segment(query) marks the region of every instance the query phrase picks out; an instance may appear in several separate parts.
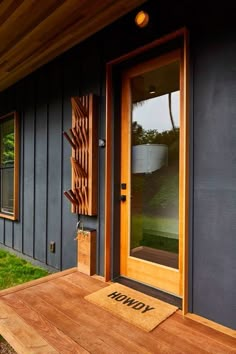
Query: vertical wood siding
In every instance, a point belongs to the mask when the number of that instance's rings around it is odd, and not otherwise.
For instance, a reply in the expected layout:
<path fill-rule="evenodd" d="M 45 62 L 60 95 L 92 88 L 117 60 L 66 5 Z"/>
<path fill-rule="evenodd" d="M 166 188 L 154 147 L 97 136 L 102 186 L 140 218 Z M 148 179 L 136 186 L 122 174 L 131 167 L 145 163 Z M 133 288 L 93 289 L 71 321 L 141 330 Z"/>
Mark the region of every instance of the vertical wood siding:
<path fill-rule="evenodd" d="M 13 222 L 13 234 L 14 240 L 13 247 L 16 251 L 23 252 L 23 229 L 24 231 L 22 220 L 23 220 L 24 198 L 24 82 L 22 81 L 15 86 L 16 97 L 15 108 L 19 112 L 20 130 L 20 153 L 19 176 L 20 179 L 19 184 L 19 222 Z"/>
<path fill-rule="evenodd" d="M 24 126 L 24 141 L 23 152 L 24 150 L 23 160 L 24 178 L 23 183 L 24 199 L 22 221 L 24 226 L 23 249 L 23 253 L 29 256 L 34 257 L 34 237 L 31 236 L 34 235 L 35 209 L 35 160 L 35 113 L 35 78 L 29 78 L 26 80 L 24 101 L 25 103 Z"/>
<path fill-rule="evenodd" d="M 63 191 L 71 186 L 71 169 L 70 162 L 71 148 L 63 137 L 62 132 L 69 129 L 71 125 L 72 113 L 70 100 L 72 96 L 92 92 L 99 95 L 101 90 L 101 84 L 100 80 L 101 74 L 101 55 L 99 55 L 98 45 L 95 41 L 93 44 L 84 44 L 81 49 L 77 48 L 37 71 L 0 95 L 1 106 L 0 111 L 1 115 L 12 110 L 18 110 L 20 119 L 20 170 L 19 221 L 13 222 L 8 220 L 0 219 L 0 243 L 57 269 L 64 269 L 76 265 L 77 245 L 75 241 L 76 224 L 79 216 L 71 213 L 70 204 L 63 195 Z M 81 217 L 85 226 L 96 228 L 99 236 L 99 222 L 97 217 L 85 218 Z M 56 243 L 56 253 L 49 252 L 49 245 L 52 240 Z M 98 238 L 98 248 L 102 258 L 104 250 L 100 247 Z"/>
<path fill-rule="evenodd" d="M 209 33 L 202 38 L 197 35 L 194 44 L 194 112 L 194 196 L 193 205 L 194 209 L 193 226 L 193 311 L 212 320 L 236 329 L 236 309 L 235 305 L 236 293 L 236 165 L 236 73 L 235 67 L 236 55 L 235 33 L 222 30 L 221 34 Z"/>
<path fill-rule="evenodd" d="M 47 169 L 48 171 L 48 105 L 47 101 L 48 93 L 48 72 L 46 69 L 44 75 L 39 75 L 36 85 L 36 104 L 35 108 L 36 112 L 36 120 L 35 131 L 36 131 L 35 142 L 35 216 L 34 243 L 35 241 L 34 256 L 35 258 L 45 263 L 47 262 L 46 254 L 47 246 L 47 202 L 48 180 Z"/>

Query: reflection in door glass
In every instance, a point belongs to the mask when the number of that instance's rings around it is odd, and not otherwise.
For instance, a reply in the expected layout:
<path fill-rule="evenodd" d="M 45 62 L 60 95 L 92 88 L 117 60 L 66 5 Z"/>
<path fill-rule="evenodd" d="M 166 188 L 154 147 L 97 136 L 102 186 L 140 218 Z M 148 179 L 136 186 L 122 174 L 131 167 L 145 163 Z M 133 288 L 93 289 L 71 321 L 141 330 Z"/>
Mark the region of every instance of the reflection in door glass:
<path fill-rule="evenodd" d="M 132 163 L 131 186 L 131 224 L 130 255 L 142 259 L 174 268 L 178 268 L 179 237 L 178 233 L 179 223 L 179 101 L 180 97 L 179 90 L 179 60 L 165 66 L 132 78 L 131 82 L 132 102 L 132 148 L 131 155 Z"/>

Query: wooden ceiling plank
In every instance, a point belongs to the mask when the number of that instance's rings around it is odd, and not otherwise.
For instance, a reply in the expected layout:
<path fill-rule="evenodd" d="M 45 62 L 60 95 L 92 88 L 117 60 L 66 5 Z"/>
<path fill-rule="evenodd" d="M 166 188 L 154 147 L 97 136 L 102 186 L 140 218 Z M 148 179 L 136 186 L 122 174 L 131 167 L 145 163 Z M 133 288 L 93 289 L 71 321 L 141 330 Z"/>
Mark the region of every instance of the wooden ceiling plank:
<path fill-rule="evenodd" d="M 9 86 L 26 75 L 35 70 L 55 57 L 93 34 L 114 21 L 131 10 L 146 1 L 144 0 L 132 0 L 128 1 L 124 0 L 120 0 L 107 7 L 104 9 L 98 8 L 99 13 L 94 14 L 93 18 L 87 18 L 86 20 L 80 21 L 72 26 L 55 38 L 49 46 L 47 42 L 44 49 L 43 45 L 38 51 L 29 57 L 11 73 L 2 74 L 0 78 L 0 88 L 1 90 Z"/>
<path fill-rule="evenodd" d="M 8 72 L 12 71 L 30 57 L 45 50 L 55 41 L 59 40 L 63 33 L 66 33 L 66 29 L 70 28 L 75 22 L 76 26 L 81 19 L 77 18 L 82 14 L 85 18 L 81 23 L 87 23 L 88 19 L 87 17 L 91 15 L 95 16 L 96 14 L 97 8 L 105 5 L 112 1 L 108 0 L 94 0 L 92 5 L 88 7 L 86 6 L 87 0 L 80 1 L 80 6 L 78 6 L 78 0 L 70 0 L 70 5 L 65 6 L 56 12 L 49 18 L 47 19 L 31 32 L 27 34 L 24 38 L 12 47 L 8 52 L 1 56 L 1 62 L 5 64 L 1 66 L 0 71 L 0 79 L 3 79 L 4 75 L 8 75 Z M 67 22 L 61 20 L 63 14 L 64 18 L 68 18 Z M 76 8 L 73 4 L 77 6 L 77 11 L 73 10 Z M 69 25 L 72 20 L 73 22 L 70 27 Z M 56 28 L 57 35 L 54 34 Z M 50 33 L 52 37 L 50 39 Z M 41 38 L 42 44 L 40 41 Z"/>
<path fill-rule="evenodd" d="M 24 0 L 2 0 L 0 4 L 0 25 L 11 15 Z"/>
<path fill-rule="evenodd" d="M 80 15 L 79 19 L 77 13 L 76 16 L 70 15 L 70 23 L 65 22 L 63 28 L 59 28 L 56 32 L 56 34 L 54 30 L 53 36 L 48 39 L 49 36 L 47 27 L 45 30 L 45 36 L 42 31 L 40 32 L 42 37 L 42 44 L 39 46 L 38 40 L 33 49 L 32 46 L 26 44 L 25 46 L 30 49 L 28 52 L 24 51 L 24 55 L 19 58 L 19 55 L 15 55 L 8 60 L 12 63 L 8 67 L 8 71 L 10 72 L 22 64 L 26 60 L 27 60 L 33 55 L 37 55 L 37 53 L 41 53 L 45 51 L 56 43 L 60 43 L 62 37 L 71 37 L 71 33 L 75 30 L 79 28 L 83 29 L 83 26 L 90 22 L 90 17 L 97 17 L 97 5 L 101 6 L 101 12 L 106 11 L 106 2 L 109 2 L 111 0 L 95 0 L 88 10 L 86 7 L 81 9 Z M 47 35 L 47 41 L 43 40 Z M 29 41 L 32 42 L 30 38 L 29 37 Z"/>
<path fill-rule="evenodd" d="M 1 25 L 0 38 L 0 57 L 9 50 L 13 47 L 20 43 L 21 39 L 24 38 L 27 33 L 32 31 L 35 27 L 56 10 L 65 0 L 48 0 L 43 7 L 40 1 L 25 0 L 9 18 Z M 14 32 L 12 28 L 16 29 Z"/>
<path fill-rule="evenodd" d="M 4 22 L 1 23 L 0 40 L 0 57 L 6 52 L 7 48 L 6 49 L 7 46 L 12 47 L 12 41 L 16 37 L 17 37 L 21 36 L 23 31 L 22 28 L 22 23 L 24 27 L 27 23 L 27 22 L 25 18 L 24 19 L 24 15 L 28 15 L 28 18 L 32 18 L 35 13 L 30 16 L 29 17 L 29 13 L 31 13 L 30 8 L 32 6 L 32 2 L 30 0 L 26 0 L 21 3 L 14 12 L 13 12 L 6 18 Z M 23 23 L 22 19 L 23 17 L 23 19 L 25 23 Z"/>
<path fill-rule="evenodd" d="M 28 57 L 28 53 L 34 53 L 41 44 L 41 40 L 45 42 L 50 35 L 50 33 L 54 33 L 55 31 L 59 31 L 66 21 L 71 22 L 72 13 L 76 14 L 76 16 L 80 16 L 74 10 L 76 4 L 79 10 L 80 7 L 78 5 L 78 0 L 67 0 L 50 15 L 46 18 L 30 31 L 20 40 L 12 46 L 11 46 L 9 50 L 3 53 L 0 53 L 0 58 L 1 62 L 9 62 L 11 67 L 18 61 Z M 88 0 L 80 0 L 79 5 L 83 7 Z M 6 67 L 1 69 L 9 72 L 9 67 Z"/>
<path fill-rule="evenodd" d="M 36 51 L 37 47 L 33 45 L 29 46 L 31 55 L 36 56 L 40 54 L 44 55 L 45 52 L 52 47 L 53 51 L 55 47 L 61 47 L 63 42 L 64 43 L 74 37 L 72 45 L 74 44 L 74 39 L 78 39 L 82 40 L 88 36 L 91 31 L 92 27 L 96 25 L 96 23 L 100 22 L 99 30 L 104 26 L 103 19 L 107 12 L 108 19 L 112 10 L 113 12 L 112 19 L 117 17 L 117 12 L 121 9 L 120 3 L 117 3 L 116 6 L 110 6 L 102 7 L 99 13 L 93 13 L 92 9 L 90 10 L 92 19 L 87 17 L 83 20 L 75 23 L 73 26 L 69 27 L 62 34 L 61 32 L 56 36 L 49 41 L 48 41 L 42 46 L 38 47 L 38 51 Z M 25 65 L 24 64 L 23 60 L 30 60 L 31 57 L 28 52 L 27 55 L 24 51 L 24 56 L 18 59 L 17 51 L 13 53 L 13 58 L 6 58 L 13 64 L 9 67 L 9 71 L 14 70 L 16 66 L 20 67 L 21 64 Z M 121 11 L 127 13 L 127 3 L 125 7 L 124 4 Z M 25 46 L 28 46 L 28 43 L 24 43 Z M 93 17 L 96 20 L 93 23 Z M 137 3 L 137 0 L 133 1 L 133 2 Z M 104 4 L 104 0 L 101 2 Z M 89 27 L 89 33 L 88 30 L 88 25 Z M 83 35 L 81 36 L 82 31 Z M 130 2 L 129 5 L 130 8 Z"/>
<path fill-rule="evenodd" d="M 39 56 L 37 55 L 33 56 L 29 61 L 28 59 L 27 63 L 23 63 L 22 66 L 17 69 L 16 76 L 18 79 L 18 76 L 22 76 L 25 70 L 31 72 L 37 67 L 41 66 L 42 60 L 43 58 L 45 62 L 45 63 L 56 56 L 58 51 L 61 53 L 65 47 L 67 39 L 67 38 L 62 37 L 62 42 L 57 41 L 56 46 L 56 47 L 52 53 L 52 47 L 50 47 L 47 51 L 43 52 L 40 52 Z M 81 36 L 81 27 L 71 32 L 69 33 L 74 33 L 74 35 L 79 41 L 82 39 L 86 38 L 90 33 L 88 30 L 91 26 L 90 21 L 88 21 L 88 25 L 90 27 L 85 27 L 83 29 L 83 38 Z M 106 16 L 108 16 L 109 22 L 113 22 L 115 15 L 117 18 L 117 7 L 113 8 L 113 6 L 111 10 L 109 7 L 107 14 L 106 12 Z M 100 21 L 100 28 L 104 27 L 104 21 L 106 26 L 107 20 L 107 18 L 105 22 L 104 19 L 104 13 L 101 13 L 100 17 L 95 16 L 95 24 L 98 24 L 98 21 Z M 66 45 L 70 47 L 75 44 L 73 39 L 73 43 L 68 43 L 70 44 Z M 6 77 L 8 77 L 8 83 L 9 81 L 9 76 L 13 77 L 13 75 L 7 74 Z M 127 8 L 124 7 L 123 10 L 127 12 Z M 13 79 L 11 82 L 13 83 L 16 79 Z M 49 51 L 49 56 L 45 56 L 48 55 L 48 51 Z M 40 60 L 40 63 L 38 63 L 38 60 Z M 111 17 L 112 13 L 113 11 L 113 17 L 112 15 Z M 58 48 L 59 44 L 61 46 Z M 94 24 L 92 24 L 93 28 Z M 14 77 L 15 78 L 15 74 Z"/>

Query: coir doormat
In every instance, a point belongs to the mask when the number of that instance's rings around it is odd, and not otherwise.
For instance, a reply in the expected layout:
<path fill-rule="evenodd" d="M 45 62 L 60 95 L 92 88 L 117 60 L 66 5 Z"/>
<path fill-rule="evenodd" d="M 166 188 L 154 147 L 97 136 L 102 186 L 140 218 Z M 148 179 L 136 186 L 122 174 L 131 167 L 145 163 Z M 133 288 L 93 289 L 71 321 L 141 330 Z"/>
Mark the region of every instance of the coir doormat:
<path fill-rule="evenodd" d="M 178 308 L 176 307 L 127 287 L 117 283 L 115 283 L 107 287 L 97 291 L 85 297 L 86 300 L 109 311 L 113 314 L 142 329 L 149 332 L 175 312 Z"/>

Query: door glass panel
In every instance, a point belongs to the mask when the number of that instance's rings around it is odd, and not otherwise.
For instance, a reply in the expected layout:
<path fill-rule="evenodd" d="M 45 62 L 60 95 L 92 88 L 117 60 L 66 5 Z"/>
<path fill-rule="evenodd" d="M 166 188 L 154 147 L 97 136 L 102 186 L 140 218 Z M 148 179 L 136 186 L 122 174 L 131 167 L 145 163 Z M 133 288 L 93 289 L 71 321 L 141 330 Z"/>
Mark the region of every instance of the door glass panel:
<path fill-rule="evenodd" d="M 174 268 L 178 268 L 179 237 L 178 231 L 179 225 L 179 115 L 180 97 L 179 86 L 180 64 L 178 60 L 169 64 L 138 76 L 131 78 L 132 115 L 131 158 L 132 162 L 131 183 L 131 211 L 130 256 L 160 264 Z"/>

